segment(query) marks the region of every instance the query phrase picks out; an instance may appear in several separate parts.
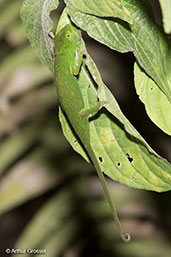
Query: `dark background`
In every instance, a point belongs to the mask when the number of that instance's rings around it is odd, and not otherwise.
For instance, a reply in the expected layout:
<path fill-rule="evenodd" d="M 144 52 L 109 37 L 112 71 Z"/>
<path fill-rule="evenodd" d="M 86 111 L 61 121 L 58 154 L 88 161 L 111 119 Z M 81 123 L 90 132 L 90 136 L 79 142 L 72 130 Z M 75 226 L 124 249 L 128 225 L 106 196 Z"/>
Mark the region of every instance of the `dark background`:
<path fill-rule="evenodd" d="M 140 190 L 132 189 L 108 179 L 107 180 L 117 207 L 123 229 L 131 234 L 132 242 L 128 244 L 121 242 L 118 232 L 112 220 L 110 210 L 105 200 L 102 188 L 92 166 L 87 163 L 76 153 L 72 149 L 62 134 L 60 125 L 57 116 L 57 98 L 52 76 L 36 57 L 27 40 L 19 16 L 19 12 L 22 1 L 1 0 L 0 5 L 0 124 L 0 167 L 2 171 L 0 185 L 0 257 L 6 257 L 5 249 L 19 246 L 23 248 L 48 249 L 47 256 L 76 257 L 92 256 L 123 257 L 133 256 L 140 257 L 148 256 L 149 257 L 170 256 L 171 222 L 170 193 L 157 193 Z M 166 159 L 171 161 L 170 141 L 169 137 L 153 124 L 146 114 L 144 106 L 139 100 L 134 89 L 133 74 L 134 57 L 131 53 L 123 54 L 115 52 L 91 39 L 84 33 L 88 50 L 98 67 L 105 84 L 109 86 L 120 105 L 123 112 L 140 133 L 156 152 Z M 25 236 L 35 218 L 56 194 L 62 197 L 63 193 L 70 196 L 55 206 L 51 216 L 45 215 L 46 222 L 40 227 L 36 226 L 36 222 L 31 236 Z M 161 15 L 159 3 L 155 0 L 151 1 L 157 23 L 161 24 Z M 70 222 L 75 222 L 76 232 L 66 225 Z M 54 221 L 58 219 L 59 225 Z"/>

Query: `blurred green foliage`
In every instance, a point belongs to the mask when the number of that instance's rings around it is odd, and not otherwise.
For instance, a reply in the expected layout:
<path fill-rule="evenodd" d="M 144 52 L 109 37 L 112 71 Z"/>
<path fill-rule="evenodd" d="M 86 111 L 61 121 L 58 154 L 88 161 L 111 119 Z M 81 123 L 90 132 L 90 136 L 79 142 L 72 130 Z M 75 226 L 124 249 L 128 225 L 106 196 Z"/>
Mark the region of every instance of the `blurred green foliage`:
<path fill-rule="evenodd" d="M 59 256 L 64 257 L 105 256 L 109 257 L 118 256 L 126 257 L 130 256 L 143 257 L 169 257 L 171 250 L 169 232 L 169 205 L 167 201 L 169 193 L 161 194 L 153 193 L 131 189 L 114 182 L 108 184 L 118 207 L 123 225 L 125 230 L 132 234 L 132 242 L 128 244 L 121 243 L 117 230 L 113 224 L 109 208 L 103 196 L 103 192 L 97 178 L 90 173 L 92 167 L 74 153 L 62 134 L 57 115 L 57 97 L 50 72 L 39 62 L 26 39 L 19 15 L 22 0 L 0 0 L 0 94 L 0 215 L 0 224 L 1 228 L 0 241 L 0 257 L 6 256 L 5 248 L 18 248 L 25 249 L 30 248 L 47 250 L 46 256 L 51 257 Z M 19 223 L 24 221 L 25 226 L 21 228 L 16 236 L 14 223 L 16 215 Z M 25 215 L 23 209 L 29 206 L 30 218 Z M 35 200 L 39 207 L 34 208 Z M 3 219 L 9 221 L 4 224 Z M 21 255 L 13 254 L 16 257 Z"/>

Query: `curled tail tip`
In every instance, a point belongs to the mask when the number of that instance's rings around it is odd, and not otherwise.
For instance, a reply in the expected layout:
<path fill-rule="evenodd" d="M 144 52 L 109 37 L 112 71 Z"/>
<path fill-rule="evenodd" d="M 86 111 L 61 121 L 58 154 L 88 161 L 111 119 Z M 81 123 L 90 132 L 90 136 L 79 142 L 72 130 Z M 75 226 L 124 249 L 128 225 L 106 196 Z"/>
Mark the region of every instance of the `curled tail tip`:
<path fill-rule="evenodd" d="M 123 241 L 126 242 L 126 243 L 131 241 L 131 237 L 129 233 L 124 233 L 126 234 L 121 235 Z"/>

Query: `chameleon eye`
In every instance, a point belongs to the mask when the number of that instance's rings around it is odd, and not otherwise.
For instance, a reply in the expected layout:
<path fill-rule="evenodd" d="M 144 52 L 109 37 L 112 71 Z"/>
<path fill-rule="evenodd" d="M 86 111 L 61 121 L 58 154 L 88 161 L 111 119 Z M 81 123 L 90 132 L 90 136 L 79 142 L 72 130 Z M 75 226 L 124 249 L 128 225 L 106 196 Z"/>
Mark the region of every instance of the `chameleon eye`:
<path fill-rule="evenodd" d="M 65 35 L 68 40 L 71 41 L 73 37 L 73 34 L 69 31 L 67 31 Z"/>

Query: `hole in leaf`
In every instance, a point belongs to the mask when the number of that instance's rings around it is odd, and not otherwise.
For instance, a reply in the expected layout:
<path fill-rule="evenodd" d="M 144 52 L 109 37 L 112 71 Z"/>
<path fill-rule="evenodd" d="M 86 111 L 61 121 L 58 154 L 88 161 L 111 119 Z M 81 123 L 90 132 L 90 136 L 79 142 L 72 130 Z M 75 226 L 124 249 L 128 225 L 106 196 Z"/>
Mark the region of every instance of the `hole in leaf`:
<path fill-rule="evenodd" d="M 120 167 L 121 165 L 121 163 L 119 162 L 117 162 L 117 166 Z"/>
<path fill-rule="evenodd" d="M 133 161 L 133 158 L 127 153 L 126 154 L 127 158 L 130 163 L 134 162 Z"/>
<path fill-rule="evenodd" d="M 138 179 L 134 177 L 130 178 L 134 181 L 136 181 Z"/>
<path fill-rule="evenodd" d="M 74 140 L 75 145 L 77 142 L 77 140 Z"/>
<path fill-rule="evenodd" d="M 102 157 L 100 157 L 98 158 L 101 163 L 104 161 Z"/>
<path fill-rule="evenodd" d="M 151 87 L 150 90 L 153 90 L 155 88 Z"/>

